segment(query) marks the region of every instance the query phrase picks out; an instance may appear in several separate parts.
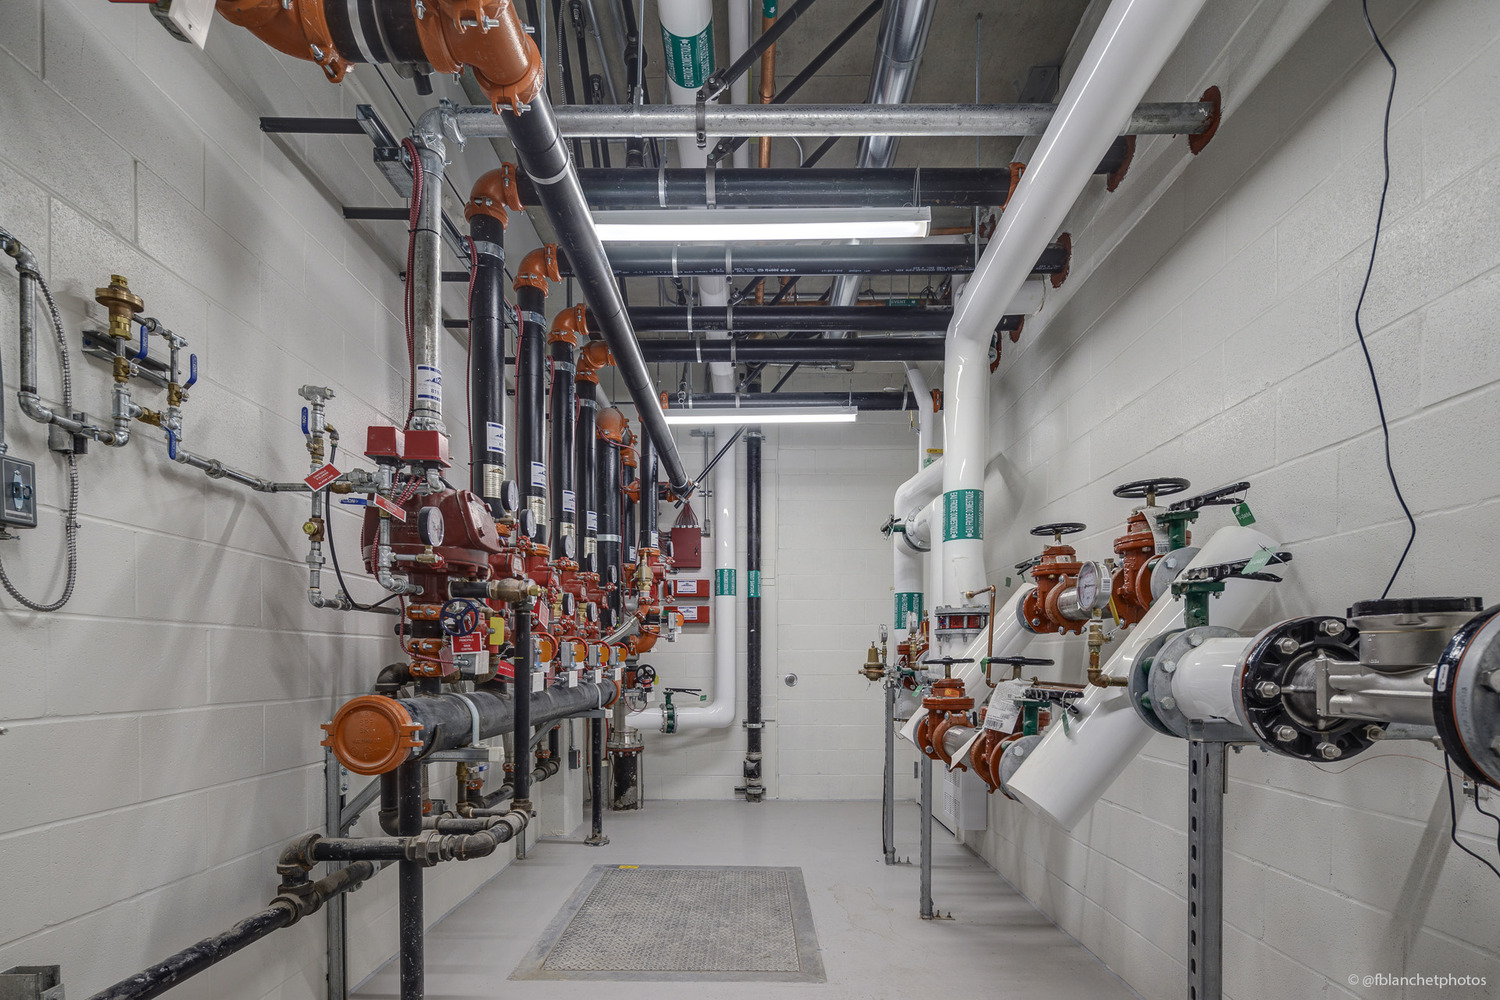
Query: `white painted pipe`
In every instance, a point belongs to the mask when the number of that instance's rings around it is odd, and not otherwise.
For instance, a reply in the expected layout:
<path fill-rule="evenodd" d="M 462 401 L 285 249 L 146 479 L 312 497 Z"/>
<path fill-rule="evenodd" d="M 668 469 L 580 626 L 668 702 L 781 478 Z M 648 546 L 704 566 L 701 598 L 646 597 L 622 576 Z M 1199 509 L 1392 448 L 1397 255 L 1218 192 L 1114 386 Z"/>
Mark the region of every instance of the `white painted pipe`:
<path fill-rule="evenodd" d="M 917 405 L 916 418 L 918 442 L 917 455 L 917 467 L 919 472 L 932 464 L 941 454 L 941 448 L 934 444 L 934 433 L 936 418 L 934 403 L 927 379 L 921 370 L 913 365 L 907 364 L 905 368 L 906 376 Z"/>
<path fill-rule="evenodd" d="M 732 64 L 750 47 L 752 7 L 752 0 L 728 0 L 729 38 L 729 57 Z M 733 82 L 729 92 L 731 104 L 745 104 L 749 102 L 749 75 L 748 71 Z M 742 143 L 733 155 L 732 164 L 734 168 L 743 169 L 750 167 L 750 148 L 748 143 Z"/>
<path fill-rule="evenodd" d="M 667 86 L 669 103 L 695 105 L 697 92 L 716 67 L 713 33 L 713 0 L 659 0 L 659 11 L 666 66 Z M 702 168 L 706 166 L 708 150 L 712 148 L 716 140 L 710 136 L 705 147 L 700 148 L 695 137 L 684 137 L 677 140 L 679 166 L 686 168 Z"/>
<path fill-rule="evenodd" d="M 1080 716 L 1070 718 L 1068 728 L 1054 723 L 1010 781 L 1009 788 L 1014 796 L 1067 829 L 1076 826 L 1155 732 L 1137 715 L 1123 687 L 1093 688 L 1076 703 Z M 1106 663 L 1105 672 L 1115 678 L 1128 676 L 1146 643 L 1161 633 L 1183 627 L 1184 604 L 1167 593 L 1155 602 Z M 1275 547 L 1275 541 L 1253 528 L 1230 525 L 1217 531 L 1185 569 L 1246 559 L 1263 547 Z M 1223 594 L 1210 601 L 1209 623 L 1241 629 L 1270 592 L 1272 583 L 1230 579 Z"/>
<path fill-rule="evenodd" d="M 893 516 L 905 526 L 905 533 L 896 530 L 891 532 L 894 603 L 892 625 L 898 631 L 907 631 L 908 614 L 915 613 L 919 623 L 926 611 L 924 575 L 925 555 L 920 548 L 932 548 L 930 518 L 921 523 L 928 536 L 924 539 L 911 537 L 913 523 L 921 520 L 920 515 L 938 495 L 942 482 L 941 463 L 934 463 L 921 470 L 897 488 L 893 501 Z"/>
<path fill-rule="evenodd" d="M 1202 7 L 1204 0 L 1113 0 L 1102 20 L 970 280 L 959 297 L 949 329 L 944 378 L 945 475 L 944 598 L 946 603 L 962 604 L 962 593 L 986 586 L 983 547 L 983 506 L 984 472 L 988 457 L 989 393 L 988 347 L 997 319 L 1020 290 L 1034 264 L 1057 231 L 1098 164 Z"/>
<path fill-rule="evenodd" d="M 1177 710 L 1192 721 L 1224 721 L 1248 728 L 1237 707 L 1235 693 L 1239 685 L 1242 660 L 1254 636 L 1209 638 L 1179 658 L 1171 675 L 1172 694 L 1177 703 Z M 1212 605 L 1209 620 L 1215 620 Z"/>

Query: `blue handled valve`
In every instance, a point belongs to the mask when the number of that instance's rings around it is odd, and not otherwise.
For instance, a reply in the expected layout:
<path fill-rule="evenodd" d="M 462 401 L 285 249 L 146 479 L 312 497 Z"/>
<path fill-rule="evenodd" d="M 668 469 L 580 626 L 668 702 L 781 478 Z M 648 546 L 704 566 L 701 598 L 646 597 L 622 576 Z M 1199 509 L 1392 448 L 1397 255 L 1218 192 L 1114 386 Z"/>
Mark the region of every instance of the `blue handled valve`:
<path fill-rule="evenodd" d="M 311 440 L 310 425 L 310 417 L 309 408 L 305 406 L 301 408 L 301 427 L 303 435 Z"/>
<path fill-rule="evenodd" d="M 139 345 L 135 354 L 131 360 L 136 361 L 144 360 L 147 358 L 149 342 L 149 332 L 146 323 L 139 323 L 140 334 Z"/>
<path fill-rule="evenodd" d="M 182 387 L 184 391 L 191 388 L 195 384 L 198 379 L 198 360 L 195 354 L 190 354 L 189 362 L 190 376 L 188 380 Z"/>
<path fill-rule="evenodd" d="M 167 428 L 166 434 L 169 458 L 175 462 L 177 458 L 177 436 L 173 430 Z"/>

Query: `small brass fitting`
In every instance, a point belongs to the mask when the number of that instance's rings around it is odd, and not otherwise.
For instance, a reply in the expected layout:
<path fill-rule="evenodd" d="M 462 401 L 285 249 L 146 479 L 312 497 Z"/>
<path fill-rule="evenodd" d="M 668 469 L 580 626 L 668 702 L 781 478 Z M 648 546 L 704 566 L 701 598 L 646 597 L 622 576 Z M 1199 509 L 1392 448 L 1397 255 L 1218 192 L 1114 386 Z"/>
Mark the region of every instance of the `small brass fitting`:
<path fill-rule="evenodd" d="M 127 279 L 120 275 L 112 275 L 109 286 L 102 288 L 96 288 L 96 302 L 106 307 L 110 317 L 109 336 L 125 340 L 131 339 L 130 324 L 132 317 L 144 309 L 143 299 L 130 290 Z"/>
<path fill-rule="evenodd" d="M 152 426 L 161 427 L 163 423 L 163 416 L 160 412 L 143 408 L 136 418 L 142 422 Z"/>
<path fill-rule="evenodd" d="M 180 384 L 172 382 L 167 385 L 167 398 L 169 406 L 178 407 L 187 397 Z"/>
<path fill-rule="evenodd" d="M 128 381 L 131 375 L 131 365 L 128 359 L 122 356 L 115 356 L 113 363 L 113 374 L 114 380 L 118 383 L 124 383 Z"/>
<path fill-rule="evenodd" d="M 314 517 L 305 522 L 303 526 L 304 531 L 311 541 L 318 542 L 324 541 L 326 537 L 326 525 L 323 517 Z"/>

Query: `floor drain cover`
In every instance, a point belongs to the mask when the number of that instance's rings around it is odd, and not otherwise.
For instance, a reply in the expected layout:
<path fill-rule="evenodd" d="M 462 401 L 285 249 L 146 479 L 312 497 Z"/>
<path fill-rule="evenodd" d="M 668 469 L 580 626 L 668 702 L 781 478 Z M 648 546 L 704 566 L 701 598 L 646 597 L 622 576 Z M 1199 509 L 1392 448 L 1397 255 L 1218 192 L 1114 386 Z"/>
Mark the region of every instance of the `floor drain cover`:
<path fill-rule="evenodd" d="M 803 879 L 799 868 L 741 867 L 595 866 L 512 978 L 534 979 L 823 982 L 825 978 Z"/>

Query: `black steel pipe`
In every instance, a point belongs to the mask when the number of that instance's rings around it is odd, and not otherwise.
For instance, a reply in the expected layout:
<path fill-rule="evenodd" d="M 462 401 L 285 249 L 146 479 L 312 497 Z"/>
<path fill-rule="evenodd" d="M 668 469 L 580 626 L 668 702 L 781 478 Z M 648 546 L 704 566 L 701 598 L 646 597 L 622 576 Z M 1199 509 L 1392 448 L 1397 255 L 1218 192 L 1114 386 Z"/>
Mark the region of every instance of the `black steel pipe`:
<path fill-rule="evenodd" d="M 405 1000 L 422 1000 L 424 993 L 424 966 L 423 867 L 416 861 L 403 856 L 398 862 L 399 893 L 398 902 L 400 999 Z M 396 780 L 398 796 L 398 834 L 405 839 L 422 834 L 423 808 L 423 765 L 418 761 L 409 761 L 398 767 Z"/>
<path fill-rule="evenodd" d="M 620 623 L 623 604 L 622 570 L 621 502 L 622 460 L 620 446 L 601 435 L 596 439 L 596 467 L 597 475 L 595 505 L 598 517 L 597 545 L 600 580 L 607 590 L 604 624 L 612 629 Z"/>
<path fill-rule="evenodd" d="M 621 518 L 621 557 L 623 566 L 628 567 L 636 564 L 638 553 L 637 541 L 638 537 L 639 505 L 632 497 L 638 478 L 638 454 L 635 463 L 622 463 L 620 504 L 622 513 Z M 629 452 L 622 452 L 622 459 L 629 456 Z"/>
<path fill-rule="evenodd" d="M 622 277 L 678 276 L 770 276 L 864 274 L 961 274 L 973 271 L 975 249 L 968 243 L 938 243 L 934 244 L 799 245 L 767 246 L 749 244 L 729 247 L 701 245 L 614 244 L 608 251 L 614 272 Z M 1069 263 L 1068 248 L 1054 243 L 1044 252 L 1031 273 L 1041 275 L 1064 273 Z M 571 262 L 560 257 L 559 268 L 564 277 L 572 274 Z"/>
<path fill-rule="evenodd" d="M 475 214 L 470 230 L 477 257 L 469 305 L 469 368 L 471 489 L 484 500 L 496 518 L 508 513 L 502 507 L 503 485 L 506 476 L 504 316 L 506 311 L 505 286 L 504 225 L 486 214 Z"/>
<path fill-rule="evenodd" d="M 589 307 L 590 317 L 599 326 L 615 360 L 615 365 L 636 408 L 644 432 L 656 442 L 667 477 L 675 490 L 686 495 L 692 485 L 662 411 L 651 375 L 642 356 L 616 280 L 595 229 L 590 211 L 557 125 L 553 109 L 546 96 L 539 93 L 525 113 L 506 111 L 501 114 L 523 169 L 537 187 L 542 205 L 556 232 L 559 246 L 573 264 L 575 276 Z"/>
<path fill-rule="evenodd" d="M 640 499 L 638 549 L 642 550 L 649 549 L 660 550 L 660 538 L 657 484 L 658 472 L 655 448 L 649 437 L 642 436 L 639 443 L 639 467 Z"/>
<path fill-rule="evenodd" d="M 604 744 L 604 720 L 601 716 L 589 719 L 590 762 L 591 832 L 585 842 L 591 846 L 602 846 L 608 843 L 608 838 L 604 836 L 603 830 L 604 782 L 603 778 Z"/>
<path fill-rule="evenodd" d="M 637 307 L 630 310 L 632 321 L 638 329 L 657 332 L 766 331 L 946 332 L 952 317 L 952 308 L 920 306 L 783 306 L 699 307 Z M 1001 318 L 996 331 L 1018 329 L 1025 317 L 1008 315 Z M 644 348 L 637 342 L 638 351 L 644 358 Z"/>
<path fill-rule="evenodd" d="M 642 341 L 643 354 L 650 363 L 695 363 L 726 362 L 782 364 L 799 363 L 886 361 L 914 362 L 943 360 L 944 355 L 944 337 L 874 337 L 754 340 L 647 339 Z"/>
<path fill-rule="evenodd" d="M 357 889 L 381 870 L 378 865 L 366 861 L 346 866 L 312 883 L 309 892 L 299 890 L 296 900 L 288 895 L 280 896 L 267 908 L 237 923 L 226 931 L 201 940 L 158 963 L 93 995 L 89 1000 L 149 1000 L 162 995 L 223 960 L 319 909 L 328 900 Z"/>
<path fill-rule="evenodd" d="M 511 707 L 513 740 L 515 748 L 511 778 L 516 802 L 524 809 L 530 806 L 530 777 L 526 765 L 533 721 L 532 675 L 534 652 L 532 637 L 532 602 L 528 599 L 512 604 L 514 632 L 513 678 Z M 469 717 L 471 704 L 480 714 L 479 727 L 481 738 L 487 738 L 486 728 L 494 728 L 496 734 L 501 732 L 499 693 L 476 690 L 467 704 L 447 703 L 449 710 L 457 708 Z M 479 695 L 493 693 L 497 702 L 490 706 L 497 716 L 488 727 Z M 413 716 L 414 721 L 423 722 L 422 733 L 435 733 L 427 741 L 430 745 L 436 738 L 436 728 Z M 456 718 L 445 727 L 445 731 L 462 730 L 462 721 Z M 467 740 L 469 736 L 453 731 L 452 739 Z M 436 709 L 443 703 L 429 700 L 425 707 Z"/>
<path fill-rule="evenodd" d="M 519 518 L 521 536 L 548 542 L 547 466 L 544 440 L 546 395 L 546 359 L 545 291 L 526 285 L 520 285 L 517 290 L 517 303 L 522 321 L 516 360 L 517 475 L 523 509 L 530 514 Z"/>
<path fill-rule="evenodd" d="M 696 393 L 686 405 L 672 404 L 675 411 L 697 408 L 713 408 L 720 409 L 738 406 L 745 409 L 761 408 L 836 407 L 853 405 L 856 409 L 864 411 L 915 410 L 917 406 L 915 397 L 908 391 L 894 392 L 784 392 L 735 395 L 731 393 Z"/>
<path fill-rule="evenodd" d="M 591 210 L 645 210 L 708 207 L 708 190 L 711 183 L 716 208 L 744 208 L 990 207 L 1006 202 L 1013 177 L 1010 166 L 997 167 L 857 168 L 800 169 L 796 168 L 702 170 L 689 168 L 650 170 L 636 168 L 580 169 L 579 178 Z M 517 188 L 524 205 L 538 204 L 535 186 L 523 179 Z"/>
<path fill-rule="evenodd" d="M 575 443 L 574 460 L 574 479 L 578 495 L 578 525 L 580 536 L 578 546 L 578 564 L 587 573 L 599 573 L 599 510 L 595 496 L 597 476 L 594 465 L 594 441 L 595 429 L 599 424 L 599 403 L 594 398 L 594 382 L 581 381 L 578 396 L 578 424 L 573 433 Z"/>
<path fill-rule="evenodd" d="M 763 802 L 762 766 L 762 636 L 761 555 L 762 510 L 761 471 L 762 434 L 753 428 L 746 436 L 746 502 L 747 576 L 748 584 L 746 604 L 747 642 L 746 677 L 747 692 L 746 715 L 747 745 L 743 768 L 746 802 Z M 759 389 L 758 383 L 752 383 L 752 392 Z"/>
<path fill-rule="evenodd" d="M 550 537 L 554 556 L 570 560 L 577 559 L 577 500 L 574 469 L 576 397 L 574 351 L 571 336 L 563 334 L 551 337 L 550 350 L 551 369 L 549 470 L 551 482 L 551 528 Z"/>

